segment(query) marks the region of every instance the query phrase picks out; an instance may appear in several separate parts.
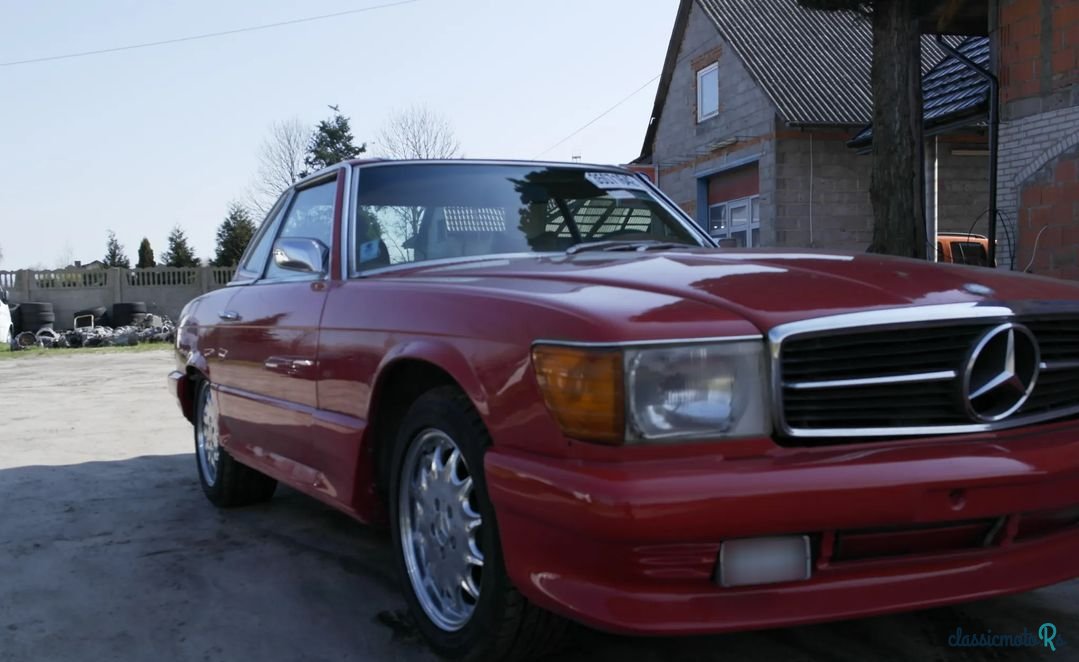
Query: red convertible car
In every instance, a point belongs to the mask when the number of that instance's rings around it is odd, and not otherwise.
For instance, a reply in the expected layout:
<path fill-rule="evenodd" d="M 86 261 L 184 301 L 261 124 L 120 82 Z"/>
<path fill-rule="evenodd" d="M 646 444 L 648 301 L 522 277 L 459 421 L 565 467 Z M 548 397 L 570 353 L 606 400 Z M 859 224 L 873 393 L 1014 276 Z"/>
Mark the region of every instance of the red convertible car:
<path fill-rule="evenodd" d="M 1079 576 L 1079 286 L 1062 281 L 871 255 L 721 249 L 650 182 L 619 168 L 551 162 L 346 162 L 305 179 L 284 194 L 259 230 L 229 286 L 193 300 L 182 314 L 171 386 L 193 427 L 199 480 L 213 504 L 231 507 L 269 499 L 279 481 L 364 521 L 389 524 L 408 606 L 435 651 L 450 658 L 505 659 L 535 656 L 554 646 L 569 620 L 620 633 L 672 635 L 774 627 L 924 608 L 1033 589 Z"/>

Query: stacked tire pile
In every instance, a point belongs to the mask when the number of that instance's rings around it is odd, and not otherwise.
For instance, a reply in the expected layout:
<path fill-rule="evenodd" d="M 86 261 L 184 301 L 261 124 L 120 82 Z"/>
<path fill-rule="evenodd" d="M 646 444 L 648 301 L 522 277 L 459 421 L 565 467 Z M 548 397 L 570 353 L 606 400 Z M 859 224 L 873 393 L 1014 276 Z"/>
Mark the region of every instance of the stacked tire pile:
<path fill-rule="evenodd" d="M 141 342 L 172 342 L 175 337 L 175 327 L 168 318 L 148 314 L 146 304 L 142 302 L 115 303 L 110 310 L 100 307 L 81 310 L 74 314 L 76 328 L 62 332 L 54 330 L 55 318 L 51 303 L 27 303 L 12 308 L 13 325 L 15 329 L 14 343 L 17 348 L 42 347 L 57 347 L 66 348 L 137 345 Z"/>
<path fill-rule="evenodd" d="M 51 303 L 38 303 L 31 302 L 16 305 L 12 311 L 13 324 L 18 332 L 29 331 L 33 333 L 45 328 L 52 329 L 55 322 L 55 314 Z"/>
<path fill-rule="evenodd" d="M 147 316 L 147 308 L 145 302 L 132 302 L 128 303 L 118 303 L 113 305 L 108 325 L 114 327 L 139 326 L 143 323 Z"/>
<path fill-rule="evenodd" d="M 13 342 L 17 347 L 29 347 L 39 344 L 38 337 L 39 333 L 49 336 L 54 334 L 55 314 L 51 303 L 26 302 L 11 307 L 12 324 L 14 329 Z"/>

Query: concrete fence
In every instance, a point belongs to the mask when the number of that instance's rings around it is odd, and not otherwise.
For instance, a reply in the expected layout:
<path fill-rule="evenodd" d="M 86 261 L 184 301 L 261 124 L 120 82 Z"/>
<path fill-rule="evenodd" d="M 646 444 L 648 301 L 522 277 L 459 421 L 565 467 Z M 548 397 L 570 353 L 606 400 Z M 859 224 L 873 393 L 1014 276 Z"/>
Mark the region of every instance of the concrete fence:
<path fill-rule="evenodd" d="M 53 305 L 56 318 L 55 329 L 69 329 L 73 324 L 74 313 L 80 310 L 102 306 L 111 310 L 113 303 L 130 302 L 144 302 L 149 313 L 168 316 L 177 322 L 181 310 L 188 301 L 202 294 L 224 286 L 231 280 L 234 270 L 230 268 L 208 267 L 184 268 L 157 267 L 148 269 L 72 269 L 49 271 L 0 271 L 0 288 L 6 289 L 11 303 L 46 302 Z"/>

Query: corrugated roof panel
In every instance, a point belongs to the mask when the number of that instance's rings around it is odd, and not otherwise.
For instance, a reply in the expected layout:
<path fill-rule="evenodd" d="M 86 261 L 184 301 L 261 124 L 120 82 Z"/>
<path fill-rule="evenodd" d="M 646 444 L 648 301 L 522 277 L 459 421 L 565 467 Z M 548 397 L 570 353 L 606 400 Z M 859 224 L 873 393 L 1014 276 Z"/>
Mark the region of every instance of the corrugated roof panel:
<path fill-rule="evenodd" d="M 798 125 L 860 125 L 870 122 L 872 115 L 872 96 L 870 78 L 872 55 L 872 34 L 868 19 L 854 12 L 808 10 L 802 7 L 794 0 L 697 0 L 699 5 L 713 22 L 787 122 Z M 922 43 L 922 61 L 923 73 L 933 67 L 945 54 L 931 38 L 925 36 Z"/>

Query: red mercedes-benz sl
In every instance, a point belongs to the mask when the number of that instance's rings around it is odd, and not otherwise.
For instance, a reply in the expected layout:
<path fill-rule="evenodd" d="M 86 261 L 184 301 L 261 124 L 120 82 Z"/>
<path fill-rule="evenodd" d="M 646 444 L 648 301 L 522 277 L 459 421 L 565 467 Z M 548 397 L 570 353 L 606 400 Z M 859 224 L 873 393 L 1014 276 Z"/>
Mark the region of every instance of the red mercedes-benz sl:
<path fill-rule="evenodd" d="M 405 596 L 418 626 L 438 653 L 452 658 L 503 659 L 536 656 L 554 645 L 568 620 L 627 634 L 689 634 L 781 626 L 923 608 L 1026 590 L 1079 576 L 1079 285 L 993 270 L 867 255 L 723 249 L 646 180 L 620 168 L 549 162 L 346 162 L 302 180 L 282 196 L 259 230 L 229 286 L 193 300 L 182 313 L 171 385 L 194 428 L 196 466 L 205 494 L 219 507 L 270 499 L 279 480 L 366 522 L 390 524 Z"/>

